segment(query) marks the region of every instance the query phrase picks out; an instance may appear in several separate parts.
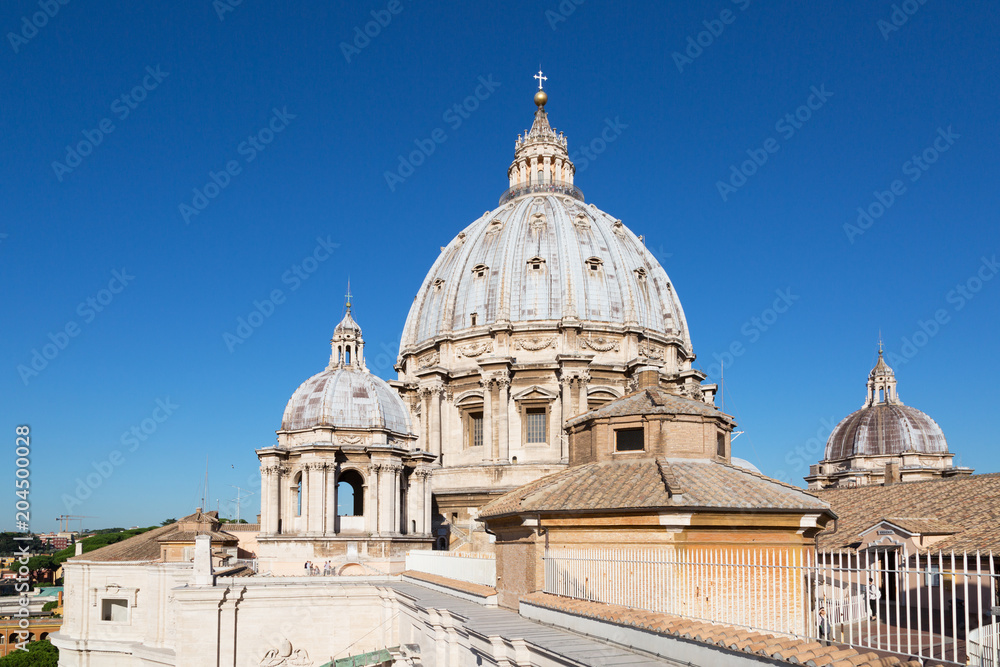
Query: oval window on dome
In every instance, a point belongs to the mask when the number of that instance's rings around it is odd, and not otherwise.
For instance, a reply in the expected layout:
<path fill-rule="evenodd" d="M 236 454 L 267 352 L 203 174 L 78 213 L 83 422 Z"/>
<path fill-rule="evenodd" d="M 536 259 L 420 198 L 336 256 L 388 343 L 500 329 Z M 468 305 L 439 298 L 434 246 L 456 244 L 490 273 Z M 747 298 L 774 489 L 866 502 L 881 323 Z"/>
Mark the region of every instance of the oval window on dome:
<path fill-rule="evenodd" d="M 476 278 L 484 277 L 490 268 L 484 264 L 477 264 L 472 268 L 472 272 Z"/>
<path fill-rule="evenodd" d="M 603 260 L 598 257 L 594 256 L 587 259 L 586 264 L 589 270 L 594 271 L 598 271 L 603 264 Z"/>

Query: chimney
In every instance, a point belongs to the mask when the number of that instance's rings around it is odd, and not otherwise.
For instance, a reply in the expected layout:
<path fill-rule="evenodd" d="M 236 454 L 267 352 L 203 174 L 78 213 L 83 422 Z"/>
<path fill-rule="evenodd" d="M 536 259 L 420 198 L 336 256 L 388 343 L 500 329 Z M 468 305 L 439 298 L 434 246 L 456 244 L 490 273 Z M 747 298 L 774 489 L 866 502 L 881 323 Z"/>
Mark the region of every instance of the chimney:
<path fill-rule="evenodd" d="M 896 460 L 885 464 L 884 471 L 884 484 L 886 485 L 898 483 L 901 481 L 901 477 L 900 473 L 899 464 Z"/>
<path fill-rule="evenodd" d="M 636 369 L 635 374 L 637 381 L 637 390 L 642 390 L 648 388 L 654 388 L 659 387 L 659 368 L 652 366 L 643 366 Z"/>
<path fill-rule="evenodd" d="M 73 555 L 77 556 L 82 555 L 83 551 L 83 545 L 81 541 L 77 541 L 75 544 L 75 554 Z"/>
<path fill-rule="evenodd" d="M 210 586 L 214 585 L 214 581 L 211 554 L 211 539 L 210 535 L 204 534 L 195 536 L 194 573 L 194 585 L 199 586 Z"/>

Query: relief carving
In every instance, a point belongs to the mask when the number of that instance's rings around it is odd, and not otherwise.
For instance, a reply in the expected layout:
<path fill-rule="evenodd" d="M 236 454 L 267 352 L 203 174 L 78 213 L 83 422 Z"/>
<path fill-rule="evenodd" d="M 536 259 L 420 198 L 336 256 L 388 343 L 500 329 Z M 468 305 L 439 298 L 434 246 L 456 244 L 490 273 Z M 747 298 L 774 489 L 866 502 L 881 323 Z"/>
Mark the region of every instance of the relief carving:
<path fill-rule="evenodd" d="M 648 344 L 640 344 L 638 350 L 640 356 L 646 357 L 651 359 L 662 360 L 664 356 L 664 350 L 656 346 Z"/>
<path fill-rule="evenodd" d="M 309 658 L 307 652 L 303 649 L 294 649 L 288 640 L 284 639 L 277 648 L 273 648 L 268 651 L 259 663 L 260 667 L 312 667 L 314 663 Z"/>
<path fill-rule="evenodd" d="M 463 356 L 471 358 L 480 356 L 485 353 L 493 351 L 492 341 L 487 341 L 478 344 L 472 343 L 458 348 L 459 353 Z"/>
<path fill-rule="evenodd" d="M 593 350 L 601 352 L 614 351 L 619 351 L 619 341 L 616 339 L 608 338 L 601 336 L 591 338 L 580 336 L 580 348 L 584 349 L 589 348 Z"/>
<path fill-rule="evenodd" d="M 438 351 L 433 351 L 418 358 L 417 364 L 419 369 L 427 368 L 433 366 L 438 365 L 440 361 L 440 355 Z"/>
<path fill-rule="evenodd" d="M 538 351 L 552 346 L 556 339 L 555 337 L 533 337 L 531 338 L 515 339 L 514 344 L 514 349 L 523 349 L 531 351 Z"/>

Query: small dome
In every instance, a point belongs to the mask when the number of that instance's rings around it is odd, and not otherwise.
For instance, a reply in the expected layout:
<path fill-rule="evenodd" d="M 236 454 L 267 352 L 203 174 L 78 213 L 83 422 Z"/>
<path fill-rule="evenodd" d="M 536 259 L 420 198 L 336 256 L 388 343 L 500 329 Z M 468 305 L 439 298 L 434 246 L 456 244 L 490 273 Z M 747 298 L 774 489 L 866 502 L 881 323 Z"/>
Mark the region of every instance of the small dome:
<path fill-rule="evenodd" d="M 286 407 L 282 421 L 282 430 L 291 431 L 321 427 L 382 430 L 405 436 L 411 435 L 408 411 L 402 399 L 386 382 L 368 371 L 364 359 L 364 342 L 361 329 L 352 316 L 348 286 L 348 298 L 345 315 L 334 331 L 331 341 L 331 356 L 327 368 L 303 382 L 293 394 Z"/>
<path fill-rule="evenodd" d="M 930 416 L 915 408 L 900 404 L 881 403 L 867 406 L 849 415 L 836 426 L 828 439 L 825 456 L 826 460 L 840 460 L 856 456 L 898 455 L 905 452 L 940 454 L 948 453 L 948 446 L 942 429 Z"/>
<path fill-rule="evenodd" d="M 288 401 L 282 420 L 282 430 L 299 430 L 323 426 L 344 428 L 385 430 L 400 435 L 407 435 L 411 433 L 407 409 L 401 398 L 385 381 L 358 367 L 342 366 L 327 369 L 303 382 Z"/>

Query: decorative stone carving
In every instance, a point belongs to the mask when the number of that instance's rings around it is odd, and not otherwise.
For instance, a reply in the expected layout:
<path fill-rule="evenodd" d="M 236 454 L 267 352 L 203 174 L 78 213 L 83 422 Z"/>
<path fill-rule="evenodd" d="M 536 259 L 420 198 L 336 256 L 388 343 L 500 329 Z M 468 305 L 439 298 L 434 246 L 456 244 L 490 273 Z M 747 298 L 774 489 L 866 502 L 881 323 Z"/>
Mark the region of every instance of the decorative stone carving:
<path fill-rule="evenodd" d="M 463 356 L 471 358 L 478 357 L 488 352 L 492 352 L 493 348 L 492 341 L 486 341 L 481 343 L 471 343 L 458 348 L 459 353 Z"/>
<path fill-rule="evenodd" d="M 439 352 L 435 350 L 418 358 L 417 364 L 419 369 L 431 367 L 439 364 L 440 360 L 440 356 Z"/>
<path fill-rule="evenodd" d="M 532 232 L 543 231 L 547 224 L 546 215 L 542 212 L 537 212 L 532 215 L 529 225 Z"/>
<path fill-rule="evenodd" d="M 508 371 L 497 371 L 489 374 L 484 374 L 481 379 L 480 384 L 484 389 L 488 388 L 492 385 L 503 386 L 510 386 L 510 377 Z"/>
<path fill-rule="evenodd" d="M 466 239 L 467 236 L 465 232 L 460 232 L 457 236 L 457 241 L 459 246 L 463 245 L 465 243 Z"/>
<path fill-rule="evenodd" d="M 337 435 L 337 442 L 343 444 L 358 444 L 362 442 L 362 437 L 357 435 Z"/>
<path fill-rule="evenodd" d="M 486 230 L 486 235 L 491 235 L 499 233 L 503 226 L 503 221 L 498 218 L 494 218 L 488 226 Z"/>
<path fill-rule="evenodd" d="M 617 339 L 607 338 L 602 336 L 594 337 L 587 337 L 581 336 L 579 339 L 581 349 L 589 348 L 593 350 L 601 352 L 614 351 L 619 351 L 619 342 Z"/>
<path fill-rule="evenodd" d="M 638 351 L 640 356 L 646 357 L 651 359 L 662 360 L 664 356 L 664 352 L 663 349 L 657 346 L 643 343 L 639 345 Z"/>
<path fill-rule="evenodd" d="M 581 211 L 574 217 L 573 222 L 577 229 L 582 231 L 591 229 L 590 219 Z"/>
<path fill-rule="evenodd" d="M 537 351 L 548 348 L 555 342 L 556 338 L 554 337 L 533 337 L 529 338 L 519 338 L 514 340 L 514 349 L 523 349 L 531 351 Z"/>
<path fill-rule="evenodd" d="M 287 639 L 283 639 L 278 647 L 270 649 L 264 656 L 259 663 L 259 667 L 313 667 L 314 663 L 309 657 L 307 652 L 303 649 L 295 649 Z"/>
<path fill-rule="evenodd" d="M 620 238 L 623 239 L 627 238 L 627 233 L 622 220 L 618 219 L 613 223 L 612 228 L 613 232 Z"/>

